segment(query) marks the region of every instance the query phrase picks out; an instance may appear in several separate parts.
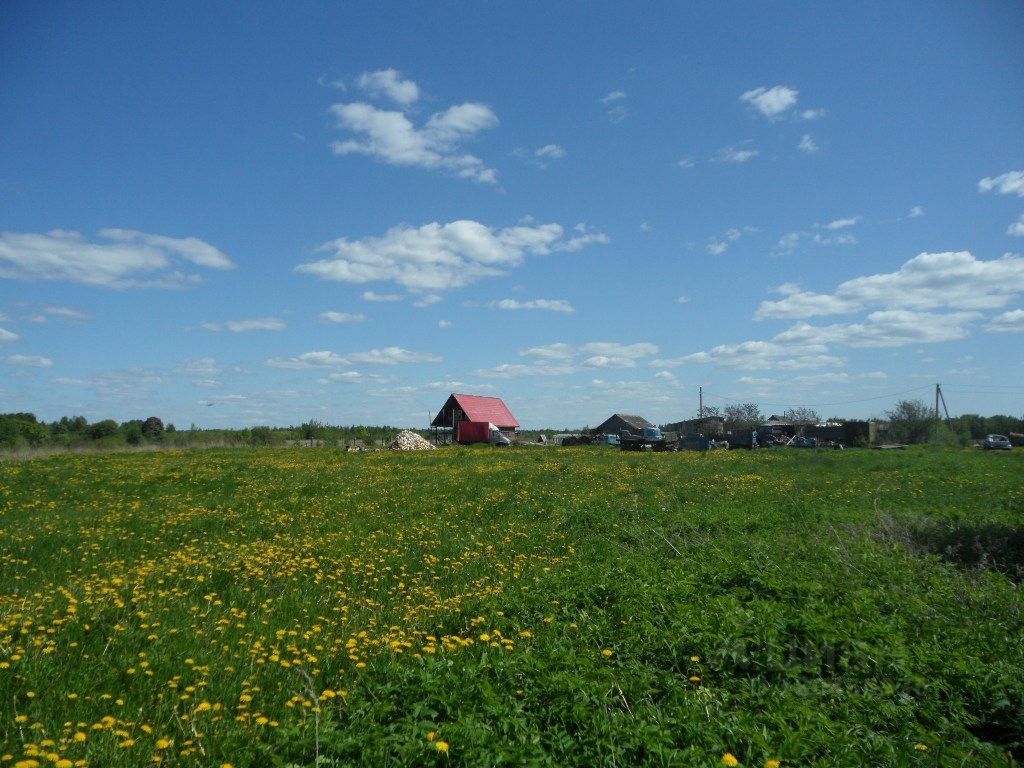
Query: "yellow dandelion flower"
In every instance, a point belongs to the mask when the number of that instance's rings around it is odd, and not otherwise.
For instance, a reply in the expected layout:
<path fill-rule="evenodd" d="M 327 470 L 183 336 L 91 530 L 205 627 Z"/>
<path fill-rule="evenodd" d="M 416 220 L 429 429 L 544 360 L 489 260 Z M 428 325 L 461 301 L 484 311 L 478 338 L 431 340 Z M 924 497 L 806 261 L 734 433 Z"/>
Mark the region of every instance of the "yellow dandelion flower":
<path fill-rule="evenodd" d="M 702 658 L 698 655 L 694 655 L 690 657 L 691 662 L 696 663 L 700 663 Z"/>
<path fill-rule="evenodd" d="M 72 760 L 65 758 L 57 760 L 54 764 L 56 768 L 73 768 L 74 764 Z"/>
<path fill-rule="evenodd" d="M 729 753 L 725 753 L 721 759 L 721 763 L 726 766 L 734 767 L 739 765 L 739 761 L 733 754 Z"/>
<path fill-rule="evenodd" d="M 438 741 L 434 743 L 437 751 L 444 753 L 448 753 L 449 749 L 449 744 L 444 741 Z"/>
<path fill-rule="evenodd" d="M 919 743 L 915 744 L 915 750 L 920 751 L 926 751 L 928 749 L 928 745 L 923 743 Z"/>
<path fill-rule="evenodd" d="M 426 735 L 427 740 L 432 742 L 433 741 L 437 738 L 437 732 L 432 730 L 432 731 L 428 732 L 427 737 Z"/>
<path fill-rule="evenodd" d="M 602 655 L 606 657 L 611 657 L 614 653 L 612 649 L 606 648 L 601 651 Z"/>
<path fill-rule="evenodd" d="M 166 738 L 162 738 L 157 740 L 155 744 L 156 748 L 161 750 L 166 749 L 171 746 L 171 741 Z"/>
<path fill-rule="evenodd" d="M 781 761 L 777 759 L 768 759 L 765 763 L 765 768 L 780 768 Z"/>
<path fill-rule="evenodd" d="M 77 731 L 73 737 L 73 741 L 80 743 L 87 741 L 87 734 L 81 731 Z"/>

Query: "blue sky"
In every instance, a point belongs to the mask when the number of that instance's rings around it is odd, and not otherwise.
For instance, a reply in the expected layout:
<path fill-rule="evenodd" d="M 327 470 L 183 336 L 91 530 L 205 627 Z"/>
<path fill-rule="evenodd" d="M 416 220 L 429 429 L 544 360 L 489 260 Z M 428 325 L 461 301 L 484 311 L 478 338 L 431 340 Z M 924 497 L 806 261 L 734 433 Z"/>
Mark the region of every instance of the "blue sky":
<path fill-rule="evenodd" d="M 823 415 L 879 416 L 901 398 L 931 399 L 939 381 L 952 412 L 1024 413 L 1024 8 L 1018 2 L 793 4 L 415 3 L 190 4 L 8 2 L 0 19 L 0 410 L 122 419 L 157 415 L 180 426 L 288 425 L 308 420 L 422 426 L 453 391 L 502 396 L 526 427 L 595 425 L 614 412 L 639 413 L 658 423 L 690 417 L 702 386 L 707 405 L 753 400 L 767 413 L 808 405 Z"/>

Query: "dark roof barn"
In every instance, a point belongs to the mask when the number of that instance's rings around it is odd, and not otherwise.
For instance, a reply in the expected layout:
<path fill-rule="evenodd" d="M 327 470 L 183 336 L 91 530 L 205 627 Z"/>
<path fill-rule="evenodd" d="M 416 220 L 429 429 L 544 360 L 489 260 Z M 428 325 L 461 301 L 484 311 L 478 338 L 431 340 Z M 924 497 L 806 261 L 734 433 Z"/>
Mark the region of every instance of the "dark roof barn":
<path fill-rule="evenodd" d="M 631 433 L 636 434 L 641 434 L 644 429 L 652 428 L 654 425 L 641 416 L 635 415 L 616 413 L 592 430 L 596 434 L 617 434 L 622 430 L 627 430 Z"/>

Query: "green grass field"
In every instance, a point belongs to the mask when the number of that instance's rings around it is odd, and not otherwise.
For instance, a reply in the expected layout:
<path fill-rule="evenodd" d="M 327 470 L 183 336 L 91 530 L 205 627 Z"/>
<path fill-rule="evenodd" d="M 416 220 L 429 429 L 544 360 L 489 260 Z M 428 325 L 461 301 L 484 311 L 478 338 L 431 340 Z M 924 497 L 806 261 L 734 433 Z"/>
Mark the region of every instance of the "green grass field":
<path fill-rule="evenodd" d="M 974 451 L 798 451 L 626 454 L 609 449 L 452 449 L 414 454 L 350 454 L 321 449 L 235 450 L 48 457 L 0 464 L 0 766 L 58 766 L 631 765 L 1010 765 L 1024 753 L 1024 625 L 1020 587 L 1024 566 L 1024 451 L 995 455 Z"/>

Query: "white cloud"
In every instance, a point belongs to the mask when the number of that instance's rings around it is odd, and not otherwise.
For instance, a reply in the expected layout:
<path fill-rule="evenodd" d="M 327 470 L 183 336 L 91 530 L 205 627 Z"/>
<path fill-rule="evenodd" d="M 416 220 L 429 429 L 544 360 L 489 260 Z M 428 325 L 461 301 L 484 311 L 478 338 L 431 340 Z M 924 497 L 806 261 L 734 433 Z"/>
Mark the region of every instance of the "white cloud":
<path fill-rule="evenodd" d="M 732 164 L 742 164 L 756 157 L 760 154 L 758 150 L 754 149 L 745 148 L 749 141 L 740 144 L 721 148 L 712 159 L 713 162 L 727 163 Z"/>
<path fill-rule="evenodd" d="M 442 329 L 446 329 L 451 327 L 452 325 L 451 321 L 443 319 L 438 321 L 438 327 Z"/>
<path fill-rule="evenodd" d="M 1002 194 L 1015 194 L 1020 197 L 1024 197 L 1024 171 L 1011 171 L 996 177 L 989 178 L 987 177 L 980 180 L 978 184 L 980 192 L 986 192 L 995 189 Z"/>
<path fill-rule="evenodd" d="M 181 273 L 182 263 L 219 270 L 231 269 L 235 266 L 226 255 L 214 247 L 196 238 L 173 238 L 122 229 L 102 229 L 98 237 L 108 242 L 90 242 L 78 232 L 55 229 L 45 234 L 0 232 L 0 277 L 27 280 L 61 280 L 113 288 L 148 287 L 180 287 L 201 281 L 198 275 Z"/>
<path fill-rule="evenodd" d="M 451 107 L 446 111 L 433 114 L 422 127 L 416 127 L 403 112 L 379 109 L 367 103 L 357 102 L 346 104 L 336 104 L 331 107 L 339 128 L 352 132 L 361 138 L 333 142 L 330 147 L 336 155 L 365 154 L 389 164 L 446 170 L 481 183 L 497 183 L 497 171 L 486 166 L 482 160 L 470 154 L 460 154 L 458 146 L 482 131 L 498 126 L 498 118 L 486 105 L 469 102 Z"/>
<path fill-rule="evenodd" d="M 714 238 L 709 238 L 709 243 L 706 247 L 707 253 L 711 255 L 720 255 L 726 251 L 732 243 L 739 239 L 745 233 L 758 232 L 758 228 L 746 226 L 742 230 L 735 228 L 728 229 L 721 239 Z"/>
<path fill-rule="evenodd" d="M 352 384 L 381 384 L 392 380 L 388 377 L 377 374 L 366 374 L 356 371 L 346 371 L 348 372 L 332 373 L 323 379 L 317 380 L 323 384 L 331 383 Z"/>
<path fill-rule="evenodd" d="M 423 308 L 442 302 L 443 298 L 436 294 L 428 294 L 423 296 L 422 296 L 412 303 L 415 308 Z"/>
<path fill-rule="evenodd" d="M 636 367 L 636 363 L 634 359 L 630 357 L 602 355 L 595 355 L 583 360 L 581 364 L 584 368 L 632 368 Z"/>
<path fill-rule="evenodd" d="M 522 225 L 496 230 L 474 221 L 461 220 L 445 224 L 433 223 L 417 228 L 402 225 L 389 230 L 382 238 L 370 237 L 355 241 L 342 238 L 324 244 L 317 251 L 330 252 L 329 258 L 297 266 L 297 271 L 325 279 L 351 283 L 391 281 L 412 291 L 441 291 L 465 286 L 487 277 L 499 276 L 522 263 L 527 254 L 544 255 L 559 251 L 576 251 L 591 243 L 607 243 L 607 236 L 599 233 L 585 233 L 563 240 L 564 229 L 559 224 Z"/>
<path fill-rule="evenodd" d="M 657 372 L 658 373 L 654 374 L 654 378 L 671 382 L 677 381 L 677 376 L 666 370 Z"/>
<path fill-rule="evenodd" d="M 57 305 L 44 304 L 42 307 L 42 313 L 44 318 L 54 318 L 58 320 L 73 322 L 83 322 L 91 319 L 88 313 L 74 307 Z"/>
<path fill-rule="evenodd" d="M 773 119 L 792 107 L 796 104 L 799 91 L 787 86 L 778 85 L 770 88 L 761 87 L 745 92 L 740 96 L 740 100 L 747 103 L 769 119 Z"/>
<path fill-rule="evenodd" d="M 412 363 L 435 363 L 442 362 L 442 358 L 433 354 L 412 352 L 396 346 L 392 346 L 381 349 L 372 349 L 366 352 L 352 353 L 347 356 L 354 363 L 389 365 Z"/>
<path fill-rule="evenodd" d="M 853 217 L 834 220 L 824 226 L 829 230 L 837 230 L 850 227 L 856 225 L 861 219 L 860 215 Z"/>
<path fill-rule="evenodd" d="M 1024 292 L 1024 258 L 1008 255 L 998 260 L 984 261 L 976 259 L 968 252 L 948 252 L 944 253 L 923 253 L 908 261 L 896 272 L 859 277 L 840 284 L 832 295 L 795 290 L 781 300 L 761 302 L 754 319 L 794 319 L 814 316 L 851 313 L 874 307 L 926 310 L 946 307 L 956 309 L 991 309 L 1001 307 L 1016 296 Z"/>
<path fill-rule="evenodd" d="M 824 235 L 814 232 L 800 231 L 788 233 L 781 238 L 772 251 L 775 255 L 792 253 L 801 243 L 805 243 L 817 246 L 852 245 L 857 243 L 856 237 L 848 233 L 833 235 Z"/>
<path fill-rule="evenodd" d="M 571 345 L 564 343 L 556 343 L 545 346 L 531 348 L 518 353 L 522 356 L 546 361 L 555 360 L 564 360 L 573 358 L 577 353 L 576 348 Z"/>
<path fill-rule="evenodd" d="M 810 109 L 802 111 L 800 114 L 801 119 L 810 121 L 822 118 L 827 114 L 826 110 L 820 108 L 818 109 Z"/>
<path fill-rule="evenodd" d="M 610 92 L 599 100 L 606 105 L 626 98 L 626 93 L 621 90 L 615 90 Z"/>
<path fill-rule="evenodd" d="M 367 291 L 362 294 L 363 301 L 374 302 L 380 303 L 387 302 L 397 302 L 403 300 L 403 296 L 399 294 L 378 294 L 373 291 Z"/>
<path fill-rule="evenodd" d="M 1024 309 L 1018 309 L 1003 313 L 993 318 L 985 328 L 987 331 L 1004 333 L 1009 332 L 1024 332 Z"/>
<path fill-rule="evenodd" d="M 685 304 L 691 302 L 691 298 L 687 296 L 681 296 L 677 298 L 677 303 L 681 304 Z"/>
<path fill-rule="evenodd" d="M 19 335 L 2 328 L 0 328 L 0 343 L 10 343 L 16 341 L 20 338 Z"/>
<path fill-rule="evenodd" d="M 510 379 L 514 378 L 533 377 L 560 376 L 575 373 L 577 369 L 573 366 L 567 365 L 536 364 L 532 365 L 512 364 L 502 364 L 491 368 L 472 371 L 474 376 Z"/>
<path fill-rule="evenodd" d="M 200 327 L 207 331 L 216 332 L 220 332 L 225 329 L 234 332 L 245 332 L 255 330 L 283 330 L 287 325 L 282 321 L 276 318 L 270 317 L 265 318 L 242 320 L 229 320 L 222 324 L 217 322 L 203 322 Z"/>
<path fill-rule="evenodd" d="M 272 367 L 290 369 L 316 369 L 351 365 L 349 360 L 331 351 L 324 350 L 304 353 L 296 357 L 290 358 L 272 358 L 267 360 L 266 364 Z"/>
<path fill-rule="evenodd" d="M 820 148 L 818 144 L 813 139 L 810 134 L 804 134 L 796 148 L 807 154 L 814 154 L 818 152 Z"/>
<path fill-rule="evenodd" d="M 675 164 L 682 169 L 689 169 L 695 167 L 695 160 L 691 157 L 687 157 L 680 160 Z"/>
<path fill-rule="evenodd" d="M 352 313 L 333 311 L 326 311 L 319 314 L 318 317 L 321 321 L 335 323 L 353 323 L 362 322 L 367 319 L 365 315 L 361 313 Z"/>
<path fill-rule="evenodd" d="M 502 310 L 544 310 L 565 313 L 572 313 L 576 311 L 567 300 L 561 300 L 539 299 L 527 301 L 520 301 L 512 299 L 504 299 L 496 302 L 491 302 L 489 306 Z"/>
<path fill-rule="evenodd" d="M 222 368 L 213 357 L 203 357 L 203 358 L 182 360 L 175 369 L 175 373 L 188 376 L 211 375 L 222 373 Z"/>
<path fill-rule="evenodd" d="M 53 361 L 48 358 L 40 356 L 15 354 L 3 358 L 4 362 L 11 365 L 34 367 L 48 368 L 53 366 Z"/>
<path fill-rule="evenodd" d="M 1013 236 L 1024 236 L 1024 214 L 1021 214 L 1019 218 L 1008 227 L 1007 234 Z"/>
<path fill-rule="evenodd" d="M 911 208 L 907 215 L 908 218 L 914 218 L 921 217 L 925 215 L 925 211 L 923 207 L 919 205 L 916 205 Z"/>
<path fill-rule="evenodd" d="M 592 342 L 577 346 L 559 343 L 527 349 L 520 352 L 520 356 L 531 358 L 535 361 L 530 365 L 504 364 L 492 368 L 475 371 L 473 375 L 504 378 L 539 377 L 568 375 L 589 369 L 626 369 L 636 367 L 636 360 L 658 353 L 658 346 L 645 342 L 623 344 L 616 342 Z"/>
<path fill-rule="evenodd" d="M 556 144 L 548 144 L 534 151 L 536 157 L 544 159 L 561 159 L 567 154 L 564 148 Z"/>
<path fill-rule="evenodd" d="M 373 95 L 386 97 L 403 106 L 407 106 L 417 101 L 420 95 L 419 88 L 416 83 L 410 80 L 402 79 L 401 73 L 394 69 L 386 69 L 361 74 L 358 80 L 359 87 Z"/>

